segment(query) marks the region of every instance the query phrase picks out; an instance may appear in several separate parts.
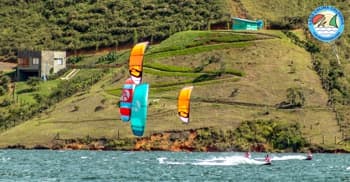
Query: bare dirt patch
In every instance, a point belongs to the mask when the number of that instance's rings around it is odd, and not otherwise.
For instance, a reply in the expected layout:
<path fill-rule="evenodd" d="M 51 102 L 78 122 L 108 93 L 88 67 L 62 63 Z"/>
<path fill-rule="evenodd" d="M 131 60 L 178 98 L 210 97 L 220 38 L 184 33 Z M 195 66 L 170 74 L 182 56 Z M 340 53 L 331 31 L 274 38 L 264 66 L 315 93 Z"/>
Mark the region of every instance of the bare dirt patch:
<path fill-rule="evenodd" d="M 0 62 L 0 71 L 9 70 L 14 69 L 17 65 L 18 64 L 5 62 Z"/>

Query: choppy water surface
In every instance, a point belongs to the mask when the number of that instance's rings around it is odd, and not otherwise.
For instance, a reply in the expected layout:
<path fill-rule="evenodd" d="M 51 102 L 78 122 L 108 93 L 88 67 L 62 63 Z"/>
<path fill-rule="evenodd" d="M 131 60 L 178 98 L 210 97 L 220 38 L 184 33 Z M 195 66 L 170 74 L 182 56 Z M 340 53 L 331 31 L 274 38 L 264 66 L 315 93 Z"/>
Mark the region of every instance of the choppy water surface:
<path fill-rule="evenodd" d="M 0 150 L 0 181 L 115 181 L 284 181 L 350 181 L 350 154 L 314 154 L 314 159 L 306 162 L 304 154 L 271 154 L 272 158 L 272 166 L 262 165 L 263 153 L 252 153 L 252 159 L 245 159 L 243 153 L 184 153 L 162 152 L 134 152 L 106 151 L 46 151 L 24 150 Z"/>

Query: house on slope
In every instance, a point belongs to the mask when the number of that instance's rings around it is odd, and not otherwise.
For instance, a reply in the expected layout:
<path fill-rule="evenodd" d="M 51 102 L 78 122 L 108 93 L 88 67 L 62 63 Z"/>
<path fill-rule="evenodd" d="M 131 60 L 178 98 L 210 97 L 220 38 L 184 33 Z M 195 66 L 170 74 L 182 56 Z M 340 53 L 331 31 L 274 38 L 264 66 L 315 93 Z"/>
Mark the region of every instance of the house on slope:
<path fill-rule="evenodd" d="M 17 57 L 18 61 L 17 70 L 17 80 L 20 81 L 26 80 L 30 77 L 39 77 L 43 79 L 46 79 L 48 75 L 54 74 L 63 69 L 66 68 L 66 52 L 64 51 L 19 51 Z"/>
<path fill-rule="evenodd" d="M 232 20 L 232 29 L 235 30 L 258 30 L 263 28 L 263 22 L 262 20 L 252 21 L 254 20 L 243 19 L 235 17 L 233 17 Z"/>

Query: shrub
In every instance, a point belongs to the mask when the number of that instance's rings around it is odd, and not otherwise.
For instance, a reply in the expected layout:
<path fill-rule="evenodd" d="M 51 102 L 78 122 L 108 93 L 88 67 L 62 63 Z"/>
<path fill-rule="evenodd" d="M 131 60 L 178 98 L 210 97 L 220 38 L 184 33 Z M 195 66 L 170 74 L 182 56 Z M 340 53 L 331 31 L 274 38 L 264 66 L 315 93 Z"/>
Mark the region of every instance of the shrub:
<path fill-rule="evenodd" d="M 64 75 L 69 69 L 67 68 L 65 68 L 60 70 L 56 73 L 51 75 L 48 75 L 48 80 L 54 80 Z"/>
<path fill-rule="evenodd" d="M 74 105 L 73 110 L 70 112 L 75 112 L 79 110 L 80 107 L 78 105 Z"/>
<path fill-rule="evenodd" d="M 102 106 L 96 106 L 94 111 L 97 112 L 103 110 L 105 108 Z"/>
<path fill-rule="evenodd" d="M 6 89 L 5 87 L 7 87 L 11 80 L 11 78 L 5 75 L 2 75 L 0 78 L 0 86 L 2 86 Z"/>
<path fill-rule="evenodd" d="M 302 107 L 304 105 L 305 101 L 305 97 L 303 92 L 301 88 L 288 88 L 287 91 L 287 100 L 289 104 L 293 107 Z"/>
<path fill-rule="evenodd" d="M 37 90 L 38 86 L 40 82 L 40 78 L 36 77 L 28 77 L 30 78 L 26 81 L 27 85 L 28 85 L 30 86 L 32 91 Z"/>
<path fill-rule="evenodd" d="M 75 64 L 83 60 L 83 57 L 81 56 L 71 56 L 73 57 L 69 57 L 67 61 L 68 64 Z"/>
<path fill-rule="evenodd" d="M 101 102 L 100 100 L 101 104 L 106 104 L 104 103 L 108 100 L 104 98 L 103 100 L 102 98 Z"/>
<path fill-rule="evenodd" d="M 302 136 L 302 133 L 300 129 L 300 125 L 297 123 L 289 123 L 281 121 L 269 120 L 254 120 L 252 121 L 246 121 L 242 122 L 240 126 L 235 130 L 233 134 L 235 138 L 235 143 L 241 146 L 254 145 L 260 143 L 268 144 L 272 145 L 276 149 L 281 149 L 281 150 L 290 148 L 294 151 L 297 151 L 308 144 Z"/>
<path fill-rule="evenodd" d="M 7 98 L 3 99 L 4 100 L 0 103 L 0 107 L 6 107 L 12 104 L 12 100 L 10 98 Z M 1 86 L 0 89 L 1 91 Z"/>
<path fill-rule="evenodd" d="M 292 42 L 300 47 L 302 47 L 307 51 L 311 53 L 316 53 L 320 52 L 320 48 L 315 44 L 310 41 L 308 41 L 300 40 L 299 37 L 292 32 L 290 31 L 285 30 L 283 31 L 282 31 L 286 36 L 292 40 Z"/>
<path fill-rule="evenodd" d="M 118 58 L 118 56 L 116 52 L 114 51 L 110 52 L 107 54 L 107 55 L 99 57 L 97 63 L 110 63 L 115 62 Z"/>
<path fill-rule="evenodd" d="M 6 76 L 7 75 L 2 75 L 0 78 L 0 96 L 4 95 L 8 92 L 9 88 L 10 81 L 11 81 L 10 77 Z"/>
<path fill-rule="evenodd" d="M 7 92 L 4 87 L 0 87 L 0 96 L 2 96 L 6 94 Z"/>

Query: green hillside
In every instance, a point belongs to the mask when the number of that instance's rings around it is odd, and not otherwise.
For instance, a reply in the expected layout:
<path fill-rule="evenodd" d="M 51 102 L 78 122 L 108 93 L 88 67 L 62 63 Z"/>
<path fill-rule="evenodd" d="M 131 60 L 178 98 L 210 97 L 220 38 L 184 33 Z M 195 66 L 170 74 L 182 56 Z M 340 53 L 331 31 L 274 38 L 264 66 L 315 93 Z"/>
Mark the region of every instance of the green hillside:
<path fill-rule="evenodd" d="M 299 30 L 297 33 L 301 39 L 310 41 L 317 45 L 321 50 L 312 54 L 312 57 L 314 68 L 317 72 L 322 82 L 322 86 L 329 96 L 329 102 L 328 104 L 336 114 L 336 119 L 344 138 L 349 140 L 350 131 L 349 104 L 349 92 L 350 94 L 349 85 L 349 53 L 348 51 L 350 47 L 349 42 L 349 31 L 350 25 L 346 22 L 344 32 L 340 38 L 332 43 L 322 43 L 314 39 L 309 32 L 307 26 L 307 19 L 312 10 L 313 10 L 319 6 L 330 5 L 339 9 L 342 13 L 345 19 L 345 22 L 349 21 L 350 13 L 349 9 L 350 5 L 347 1 L 327 0 L 297 1 L 289 1 L 285 0 L 279 1 L 263 1 L 242 0 L 238 1 L 234 1 L 231 13 L 236 13 L 241 16 L 253 19 L 263 19 L 268 27 L 273 28 L 283 29 L 300 28 L 302 35 Z M 336 57 L 336 53 L 339 57 L 339 62 Z"/>
<path fill-rule="evenodd" d="M 271 119 L 287 121 L 292 123 L 296 122 L 301 124 L 304 136 L 313 143 L 322 144 L 324 135 L 326 144 L 334 144 L 334 137 L 342 137 L 335 119 L 335 115 L 327 105 L 328 96 L 323 89 L 317 73 L 312 69 L 311 56 L 303 49 L 295 45 L 282 33 L 278 31 L 265 31 L 264 34 L 251 32 L 217 32 L 182 32 L 174 35 L 160 44 L 152 46 L 147 53 L 145 67 L 144 81 L 151 84 L 149 112 L 145 136 L 152 133 L 170 130 L 210 127 L 225 129 L 233 129 L 239 125 L 241 121 L 259 119 Z M 132 137 L 129 124 L 120 121 L 117 104 L 120 94 L 122 85 L 127 76 L 125 66 L 117 69 L 110 70 L 104 77 L 87 92 L 82 92 L 62 101 L 46 112 L 33 119 L 1 133 L 0 146 L 5 146 L 18 143 L 30 146 L 38 144 L 49 144 L 58 133 L 61 138 L 83 138 L 87 136 L 95 137 L 120 138 Z M 190 125 L 183 125 L 176 116 L 176 98 L 179 90 L 186 85 L 195 85 L 192 95 L 192 118 Z M 301 109 L 278 109 L 276 105 L 286 100 L 287 88 L 299 87 L 305 95 L 305 106 Z M 209 45 L 206 41 L 190 46 L 194 41 L 179 41 L 178 37 L 195 37 L 198 41 L 203 34 L 209 39 L 218 41 Z M 124 73 L 121 80 L 114 82 L 117 73 Z M 241 37 L 238 39 L 231 39 L 232 36 Z M 158 56 L 161 52 L 165 56 Z M 168 42 L 174 42 L 171 46 Z M 200 71 L 196 71 L 200 67 Z M 218 69 L 221 73 L 217 73 Z"/>
<path fill-rule="evenodd" d="M 307 26 L 307 19 L 312 10 L 321 5 L 332 5 L 343 11 L 345 22 L 349 22 L 349 5 L 347 1 L 332 0 L 292 1 L 283 0 L 259 1 L 248 0 L 192 1 L 108 1 L 64 1 L 34 1 L 30 3 L 6 1 L 0 3 L 7 18 L 0 20 L 6 27 L 0 34 L 0 43 L 12 42 L 3 46 L 0 55 L 7 57 L 13 55 L 18 48 L 54 48 L 71 50 L 98 49 L 106 46 L 112 49 L 148 39 L 152 43 L 145 56 L 143 81 L 150 83 L 149 108 L 147 125 L 145 136 L 150 136 L 155 133 L 167 131 L 196 129 L 209 127 L 229 133 L 239 127 L 243 121 L 274 121 L 265 123 L 286 123 L 295 124 L 307 142 L 330 149 L 348 147 L 350 132 L 350 98 L 349 35 L 348 30 L 350 25 L 346 23 L 344 34 L 332 44 L 320 43 L 310 35 Z M 36 89 L 32 89 L 25 83 L 16 83 L 15 95 L 9 94 L 0 97 L 0 104 L 5 103 L 0 108 L 0 147 L 17 144 L 29 146 L 52 144 L 54 138 L 68 139 L 85 138 L 134 138 L 130 130 L 130 125 L 119 120 L 119 108 L 117 107 L 123 83 L 128 76 L 127 64 L 130 49 L 116 49 L 119 51 L 103 52 L 93 55 L 82 55 L 69 57 L 75 62 L 77 68 L 82 68 L 73 79 L 66 81 L 55 79 L 40 83 Z M 191 107 L 191 124 L 183 125 L 176 116 L 177 95 L 182 86 L 194 85 Z M 241 32 L 225 30 L 230 16 L 264 20 L 266 30 Z M 24 27 L 15 22 L 8 24 L 9 16 L 16 12 L 20 12 L 12 17 L 30 21 L 22 17 L 33 10 L 40 12 L 28 17 L 41 26 L 35 26 L 40 30 L 25 37 L 35 24 Z M 107 69 L 86 69 L 90 67 L 97 67 L 101 64 L 118 65 Z M 244 136 L 246 140 L 259 141 L 256 134 Z M 207 31 L 210 27 L 221 25 L 221 30 Z M 46 31 L 48 27 L 54 27 L 54 31 Z M 337 53 L 340 59 L 340 65 L 336 57 Z M 17 32 L 9 31 L 18 28 Z"/>

